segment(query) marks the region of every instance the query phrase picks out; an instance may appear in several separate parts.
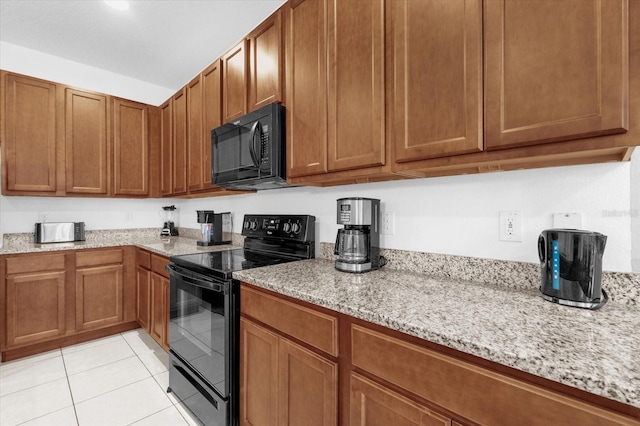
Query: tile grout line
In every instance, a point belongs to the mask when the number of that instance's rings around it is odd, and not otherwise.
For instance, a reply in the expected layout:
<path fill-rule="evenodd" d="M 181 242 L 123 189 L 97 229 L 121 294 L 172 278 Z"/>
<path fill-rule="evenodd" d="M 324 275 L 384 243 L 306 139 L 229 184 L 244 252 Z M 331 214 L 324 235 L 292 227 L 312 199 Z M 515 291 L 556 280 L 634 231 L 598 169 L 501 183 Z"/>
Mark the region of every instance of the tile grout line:
<path fill-rule="evenodd" d="M 75 418 L 76 420 L 76 425 L 80 426 L 79 425 L 79 420 L 76 408 L 76 406 L 73 393 L 70 382 L 65 360 L 64 354 L 61 349 L 61 356 L 65 373 L 65 376 L 69 390 L 70 395 L 73 409 Z"/>

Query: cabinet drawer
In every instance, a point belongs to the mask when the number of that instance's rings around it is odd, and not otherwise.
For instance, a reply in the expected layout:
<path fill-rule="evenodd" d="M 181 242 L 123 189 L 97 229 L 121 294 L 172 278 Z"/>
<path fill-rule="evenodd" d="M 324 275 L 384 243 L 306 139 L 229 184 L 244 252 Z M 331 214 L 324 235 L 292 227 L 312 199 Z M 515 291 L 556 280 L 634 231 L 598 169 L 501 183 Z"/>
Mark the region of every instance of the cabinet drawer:
<path fill-rule="evenodd" d="M 241 287 L 241 312 L 280 331 L 315 347 L 320 350 L 334 356 L 338 356 L 338 318 L 280 299 L 245 286 Z"/>
<path fill-rule="evenodd" d="M 65 254 L 58 253 L 56 254 L 40 254 L 6 258 L 6 275 L 44 271 L 61 270 L 65 270 Z"/>
<path fill-rule="evenodd" d="M 148 270 L 152 269 L 151 268 L 151 255 L 150 253 L 146 251 L 141 249 L 137 249 L 136 252 L 137 261 L 137 265 Z"/>
<path fill-rule="evenodd" d="M 79 268 L 91 266 L 121 263 L 123 262 L 123 250 L 120 248 L 116 249 L 98 250 L 85 251 L 76 253 L 76 267 Z"/>
<path fill-rule="evenodd" d="M 373 374 L 410 392 L 462 416 L 481 424 L 499 425 L 504 424 L 552 425 L 570 424 L 589 425 L 607 425 L 634 424 L 630 419 L 548 390 L 397 339 L 353 324 L 351 331 L 352 345 L 352 361 L 354 366 Z"/>
<path fill-rule="evenodd" d="M 156 273 L 169 279 L 169 274 L 165 267 L 169 262 L 169 258 L 153 254 L 151 256 L 151 270 Z"/>

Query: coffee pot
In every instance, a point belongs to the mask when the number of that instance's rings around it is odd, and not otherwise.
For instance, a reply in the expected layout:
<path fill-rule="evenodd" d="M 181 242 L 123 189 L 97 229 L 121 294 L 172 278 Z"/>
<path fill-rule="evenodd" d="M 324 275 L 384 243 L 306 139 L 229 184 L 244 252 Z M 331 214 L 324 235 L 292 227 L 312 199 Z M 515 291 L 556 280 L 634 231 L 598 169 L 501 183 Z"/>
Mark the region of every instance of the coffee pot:
<path fill-rule="evenodd" d="M 337 199 L 337 223 L 345 226 L 339 230 L 336 239 L 334 254 L 338 257 L 335 262 L 335 268 L 340 271 L 358 273 L 379 269 L 380 265 L 379 244 L 379 222 L 380 200 L 368 198 L 353 197 Z"/>

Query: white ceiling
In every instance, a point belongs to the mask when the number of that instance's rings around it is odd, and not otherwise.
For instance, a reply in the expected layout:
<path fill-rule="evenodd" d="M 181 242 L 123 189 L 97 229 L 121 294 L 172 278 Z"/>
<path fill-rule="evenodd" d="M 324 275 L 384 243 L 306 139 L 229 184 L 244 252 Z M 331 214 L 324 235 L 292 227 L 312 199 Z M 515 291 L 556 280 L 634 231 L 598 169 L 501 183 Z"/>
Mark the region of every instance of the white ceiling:
<path fill-rule="evenodd" d="M 128 11 L 116 11 L 100 0 L 0 0 L 0 41 L 10 43 L 95 67 L 140 80 L 176 91 L 284 3 L 284 0 L 132 0 Z"/>

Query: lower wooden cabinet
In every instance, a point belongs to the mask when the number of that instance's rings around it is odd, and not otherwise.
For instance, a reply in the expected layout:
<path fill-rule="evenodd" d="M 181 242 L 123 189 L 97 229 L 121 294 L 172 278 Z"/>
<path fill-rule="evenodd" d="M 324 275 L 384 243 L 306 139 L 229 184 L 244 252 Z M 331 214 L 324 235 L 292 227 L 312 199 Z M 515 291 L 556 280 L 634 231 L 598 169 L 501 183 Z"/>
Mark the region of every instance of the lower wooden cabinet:
<path fill-rule="evenodd" d="M 242 317 L 241 321 L 240 368 L 240 424 L 253 426 L 284 425 L 311 425 L 324 426 L 337 424 L 337 412 L 338 370 L 337 363 L 323 357 Z"/>
<path fill-rule="evenodd" d="M 76 253 L 76 326 L 77 330 L 86 330 L 105 327 L 122 322 L 124 317 L 123 308 L 123 249 L 94 250 Z"/>
<path fill-rule="evenodd" d="M 136 276 L 136 318 L 141 327 L 148 331 L 150 331 L 150 285 L 151 275 L 150 271 L 141 267 L 137 267 Z"/>
<path fill-rule="evenodd" d="M 125 253 L 136 250 L 132 247 L 113 248 L 10 255 L 0 257 L 0 350 L 5 361 L 120 332 L 135 328 L 135 276 L 133 263 Z"/>
<path fill-rule="evenodd" d="M 150 288 L 150 299 L 151 303 L 150 320 L 150 334 L 165 350 L 169 350 L 168 333 L 169 295 L 169 279 L 156 273 L 151 273 Z"/>
<path fill-rule="evenodd" d="M 9 348 L 60 336 L 65 333 L 65 282 L 66 272 L 62 271 L 38 272 L 9 276 L 6 285 L 6 326 L 7 344 Z"/>
<path fill-rule="evenodd" d="M 451 426 L 453 421 L 449 418 L 431 411 L 392 391 L 356 373 L 352 373 L 350 379 L 350 425 L 355 426 L 386 426 L 390 425 L 407 426 Z"/>
<path fill-rule="evenodd" d="M 136 291 L 136 318 L 139 325 L 145 329 L 164 350 L 169 351 L 169 275 L 165 268 L 169 262 L 168 258 L 137 248 Z"/>

